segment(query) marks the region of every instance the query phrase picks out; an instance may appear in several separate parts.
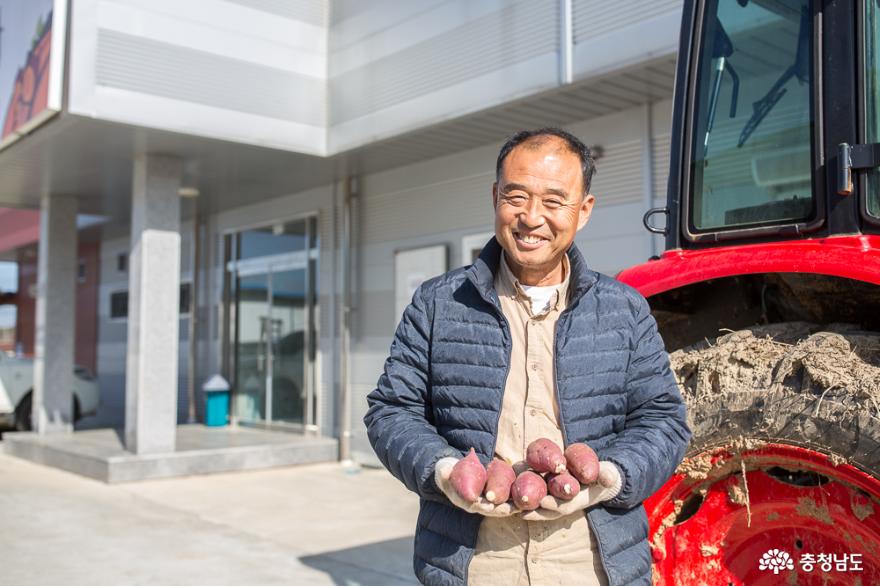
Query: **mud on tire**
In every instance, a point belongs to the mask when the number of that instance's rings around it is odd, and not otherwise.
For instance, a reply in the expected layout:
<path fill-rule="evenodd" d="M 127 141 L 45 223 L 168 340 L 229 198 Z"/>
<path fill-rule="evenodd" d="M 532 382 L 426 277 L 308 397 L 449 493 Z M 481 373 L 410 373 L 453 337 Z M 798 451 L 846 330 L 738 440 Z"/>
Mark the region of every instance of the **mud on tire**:
<path fill-rule="evenodd" d="M 754 439 L 807 447 L 852 464 L 880 478 L 880 334 L 845 324 L 819 325 L 802 321 L 758 326 L 735 332 L 676 351 L 670 355 L 670 361 L 688 408 L 688 421 L 694 434 L 688 454 L 693 455 L 715 447 L 733 445 Z"/>

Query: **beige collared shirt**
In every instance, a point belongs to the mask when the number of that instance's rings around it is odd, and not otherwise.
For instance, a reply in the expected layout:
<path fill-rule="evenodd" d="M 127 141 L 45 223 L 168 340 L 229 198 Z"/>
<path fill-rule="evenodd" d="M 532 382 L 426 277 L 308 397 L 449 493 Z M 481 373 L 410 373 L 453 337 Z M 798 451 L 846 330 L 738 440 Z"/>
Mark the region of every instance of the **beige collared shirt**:
<path fill-rule="evenodd" d="M 502 253 L 494 284 L 500 300 L 502 311 L 510 326 L 512 345 L 509 374 L 505 386 L 496 446 L 496 456 L 522 466 L 527 446 L 537 438 L 549 438 L 562 447 L 563 441 L 555 390 L 554 347 L 556 321 L 567 304 L 570 272 L 567 256 L 563 257 L 564 279 L 547 307 L 541 313 L 533 314 L 530 300 L 510 270 Z M 474 556 L 468 568 L 468 584 L 472 586 L 522 586 L 567 585 L 590 586 L 607 584 L 597 548 L 583 511 L 552 521 L 525 521 L 517 515 L 504 518 L 485 517 L 481 524 Z"/>

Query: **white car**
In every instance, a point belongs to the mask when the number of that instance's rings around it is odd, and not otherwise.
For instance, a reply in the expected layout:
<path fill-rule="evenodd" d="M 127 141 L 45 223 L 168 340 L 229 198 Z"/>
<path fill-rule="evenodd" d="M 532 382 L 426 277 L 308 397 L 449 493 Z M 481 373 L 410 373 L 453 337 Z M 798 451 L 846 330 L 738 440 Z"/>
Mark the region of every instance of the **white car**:
<path fill-rule="evenodd" d="M 21 431 L 31 430 L 31 413 L 33 382 L 33 360 L 13 357 L 0 351 L 0 427 L 11 428 Z M 96 414 L 100 399 L 100 391 L 94 376 L 86 368 L 74 366 L 74 403 L 73 408 L 74 422 L 85 416 Z"/>

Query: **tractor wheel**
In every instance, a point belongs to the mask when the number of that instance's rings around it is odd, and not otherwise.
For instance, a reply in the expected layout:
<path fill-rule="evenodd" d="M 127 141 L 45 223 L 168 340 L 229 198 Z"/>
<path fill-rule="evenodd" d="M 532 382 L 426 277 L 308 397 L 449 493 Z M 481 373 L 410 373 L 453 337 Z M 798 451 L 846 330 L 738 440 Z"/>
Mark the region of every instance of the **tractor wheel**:
<path fill-rule="evenodd" d="M 688 421 L 694 435 L 686 458 L 673 477 L 647 503 L 655 564 L 655 584 L 859 584 L 880 584 L 880 335 L 843 324 L 824 326 L 799 322 L 765 325 L 735 332 L 672 353 L 669 359 L 688 408 Z M 820 554 L 829 556 L 832 568 L 827 571 Z"/>

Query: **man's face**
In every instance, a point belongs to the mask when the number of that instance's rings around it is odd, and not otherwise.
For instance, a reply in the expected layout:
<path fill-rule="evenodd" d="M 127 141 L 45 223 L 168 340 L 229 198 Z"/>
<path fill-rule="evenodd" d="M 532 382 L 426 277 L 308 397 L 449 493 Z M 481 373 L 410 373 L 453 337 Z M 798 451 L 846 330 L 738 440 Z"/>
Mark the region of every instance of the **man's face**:
<path fill-rule="evenodd" d="M 583 196 L 583 179 L 579 156 L 566 149 L 565 143 L 556 138 L 544 138 L 543 143 L 527 142 L 515 147 L 504 160 L 499 179 L 493 186 L 493 201 L 495 209 L 495 234 L 515 275 L 524 284 L 543 284 L 560 266 L 563 256 L 574 240 L 576 232 L 588 222 L 595 198 L 590 194 Z"/>

